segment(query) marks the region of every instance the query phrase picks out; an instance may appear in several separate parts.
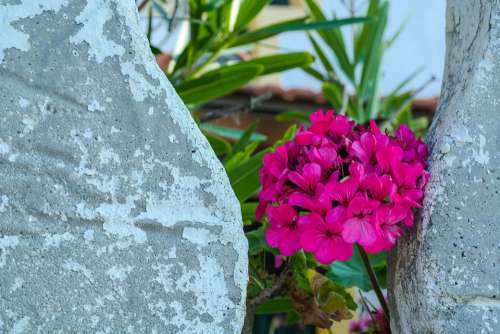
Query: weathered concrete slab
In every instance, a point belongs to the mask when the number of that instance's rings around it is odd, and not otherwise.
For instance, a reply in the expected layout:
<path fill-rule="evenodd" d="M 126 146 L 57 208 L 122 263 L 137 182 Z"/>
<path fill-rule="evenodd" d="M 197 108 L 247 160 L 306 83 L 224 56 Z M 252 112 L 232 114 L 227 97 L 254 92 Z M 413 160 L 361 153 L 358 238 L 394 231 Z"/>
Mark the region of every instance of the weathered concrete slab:
<path fill-rule="evenodd" d="M 0 333 L 239 333 L 243 321 L 247 274 L 247 245 L 242 230 L 239 206 L 223 169 L 172 87 L 155 63 L 138 21 L 134 0 L 0 0 Z"/>
<path fill-rule="evenodd" d="M 431 150 L 431 180 L 428 186 L 422 217 L 415 231 L 400 240 L 393 260 L 390 278 L 390 296 L 392 308 L 392 328 L 394 333 L 500 333 L 500 127 L 499 101 L 500 96 L 500 5 L 497 1 L 448 0 L 447 17 L 447 49 L 445 77 L 440 107 L 432 126 L 428 140 Z"/>

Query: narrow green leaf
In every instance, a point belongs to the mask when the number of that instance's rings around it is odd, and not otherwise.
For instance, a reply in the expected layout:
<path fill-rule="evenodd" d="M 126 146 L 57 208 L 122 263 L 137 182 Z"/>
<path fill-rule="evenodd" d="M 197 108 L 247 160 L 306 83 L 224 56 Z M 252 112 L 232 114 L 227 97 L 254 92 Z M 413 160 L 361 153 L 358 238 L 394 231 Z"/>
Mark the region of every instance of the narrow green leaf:
<path fill-rule="evenodd" d="M 374 26 L 373 35 L 370 36 L 369 46 L 366 55 L 366 60 L 363 67 L 361 82 L 360 81 L 359 98 L 363 101 L 368 100 L 368 107 L 366 112 L 364 122 L 369 118 L 375 118 L 377 114 L 379 100 L 378 93 L 378 86 L 380 69 L 384 48 L 382 41 L 384 32 L 387 24 L 389 5 L 387 1 L 384 1 L 381 5 L 377 14 L 377 19 Z"/>
<path fill-rule="evenodd" d="M 333 67 L 332 65 L 321 48 L 318 42 L 316 41 L 312 35 L 308 34 L 308 37 L 325 70 L 326 70 L 326 72 L 330 74 L 335 72 Z"/>
<path fill-rule="evenodd" d="M 227 172 L 231 171 L 234 168 L 239 165 L 244 163 L 248 160 L 258 147 L 260 143 L 259 141 L 255 141 L 253 142 L 252 142 L 244 148 L 244 150 L 236 153 L 228 159 L 224 159 L 224 166 Z"/>
<path fill-rule="evenodd" d="M 213 0 L 211 1 L 210 1 L 202 7 L 202 11 L 206 12 L 214 10 L 219 8 L 227 1 L 225 0 Z"/>
<path fill-rule="evenodd" d="M 332 29 L 328 30 L 321 30 L 317 32 L 327 45 L 333 52 L 335 55 L 340 67 L 346 76 L 354 83 L 354 68 L 350 61 L 346 50 L 345 43 L 340 30 Z M 312 17 L 316 22 L 328 20 L 323 13 L 320 8 L 314 0 L 305 0 L 308 6 Z M 368 17 L 364 17 L 363 19 L 352 23 L 364 23 L 368 22 L 372 19 Z"/>
<path fill-rule="evenodd" d="M 323 82 L 322 86 L 322 90 L 323 94 L 327 100 L 331 103 L 333 108 L 338 111 L 342 110 L 343 104 L 343 88 L 341 85 L 330 82 Z"/>
<path fill-rule="evenodd" d="M 276 149 L 277 147 L 282 145 L 294 138 L 298 128 L 297 125 L 293 124 L 295 125 L 290 126 L 285 133 L 281 139 L 275 142 L 274 146 L 273 144 L 273 149 Z"/>
<path fill-rule="evenodd" d="M 239 12 L 237 17 L 235 26 L 234 31 L 238 31 L 247 27 L 248 25 L 262 10 L 271 0 L 243 0 L 243 3 L 241 4 Z"/>
<path fill-rule="evenodd" d="M 204 133 L 205 137 L 206 137 L 210 144 L 216 155 L 221 156 L 227 153 L 231 150 L 231 146 L 229 142 L 218 136 L 205 132 Z"/>
<path fill-rule="evenodd" d="M 245 233 L 246 236 L 249 244 L 249 249 L 248 253 L 250 256 L 255 255 L 263 251 L 267 248 L 267 244 L 265 238 L 265 233 L 266 229 L 265 226 L 262 226 L 257 229 L 250 232 Z"/>
<path fill-rule="evenodd" d="M 244 131 L 238 129 L 227 127 L 217 125 L 209 123 L 200 123 L 200 128 L 226 138 L 234 140 L 238 140 L 244 135 Z M 265 135 L 258 133 L 254 133 L 251 138 L 251 141 L 264 141 L 268 139 Z"/>
<path fill-rule="evenodd" d="M 247 221 L 248 220 L 253 222 L 255 219 L 255 214 L 258 203 L 252 202 L 250 203 L 243 203 L 241 206 L 242 211 L 242 215 L 243 221 Z"/>
<path fill-rule="evenodd" d="M 413 96 L 413 92 L 409 91 L 398 95 L 389 95 L 382 100 L 380 108 L 380 113 L 379 117 L 382 119 L 390 119 L 394 118 L 399 111 L 412 100 Z"/>
<path fill-rule="evenodd" d="M 151 51 L 154 55 L 157 55 L 162 53 L 162 51 L 158 48 L 152 45 L 150 45 Z"/>
<path fill-rule="evenodd" d="M 362 17 L 355 17 L 351 18 L 332 20 L 327 20 L 304 23 L 286 23 L 271 25 L 248 33 L 237 38 L 230 43 L 230 46 L 233 47 L 254 42 L 274 36 L 281 33 L 293 31 L 306 31 L 311 30 L 326 31 L 343 26 L 367 21 L 370 18 Z"/>
<path fill-rule="evenodd" d="M 323 81 L 327 79 L 320 73 L 320 72 L 315 69 L 311 67 L 304 67 L 306 68 L 302 68 L 305 72 L 314 78 L 320 81 Z"/>
<path fill-rule="evenodd" d="M 275 118 L 277 121 L 282 122 L 289 122 L 293 121 L 307 124 L 309 121 L 309 114 L 303 111 L 285 111 L 287 112 L 282 112 L 278 114 Z"/>
<path fill-rule="evenodd" d="M 249 61 L 243 62 L 240 64 L 253 65 L 260 65 L 264 67 L 264 70 L 259 75 L 261 76 L 273 73 L 282 72 L 291 69 L 299 67 L 305 67 L 312 63 L 314 60 L 313 56 L 307 52 L 293 52 L 291 53 L 268 56 L 254 59 Z"/>
<path fill-rule="evenodd" d="M 228 173 L 229 179 L 237 197 L 242 202 L 246 200 L 250 197 L 255 194 L 260 187 L 259 176 L 259 171 L 262 165 L 262 161 L 263 157 L 269 150 L 265 150 L 258 153 L 252 157 L 246 162 L 238 166 L 233 169 Z"/>
<path fill-rule="evenodd" d="M 374 36 L 377 25 L 377 21 L 371 21 L 364 24 L 363 25 L 360 32 L 358 37 L 355 39 L 354 48 L 354 63 L 357 64 L 364 61 L 371 45 L 371 40 Z M 376 17 L 379 9 L 379 0 L 370 0 L 369 6 L 367 10 L 367 16 Z"/>
<path fill-rule="evenodd" d="M 245 130 L 243 134 L 240 138 L 233 146 L 230 153 L 226 156 L 225 161 L 229 160 L 229 159 L 237 153 L 245 149 L 245 148 L 250 141 L 252 137 L 252 136 L 255 131 L 257 125 L 256 121 L 249 126 Z"/>
<path fill-rule="evenodd" d="M 258 30 L 247 32 L 249 31 L 243 32 L 236 37 L 235 36 L 229 44 L 230 47 L 235 47 L 248 44 L 257 42 L 261 40 L 269 38 L 278 34 L 280 32 L 262 32 L 260 28 Z M 299 18 L 285 21 L 268 26 L 267 28 L 275 27 L 279 27 L 284 25 L 300 23 L 304 22 L 308 17 L 303 17 Z"/>
<path fill-rule="evenodd" d="M 227 66 L 208 72 L 197 78 L 185 81 L 176 87 L 177 92 L 186 104 L 199 104 L 228 94 L 236 90 L 258 76 L 265 68 L 260 65 L 238 65 Z"/>

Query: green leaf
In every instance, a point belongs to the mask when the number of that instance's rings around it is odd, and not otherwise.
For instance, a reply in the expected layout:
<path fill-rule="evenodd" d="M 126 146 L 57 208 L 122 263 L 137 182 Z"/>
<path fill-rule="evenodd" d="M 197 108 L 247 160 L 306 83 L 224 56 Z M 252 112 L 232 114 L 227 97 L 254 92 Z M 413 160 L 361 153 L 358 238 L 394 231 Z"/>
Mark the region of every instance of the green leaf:
<path fill-rule="evenodd" d="M 297 131 L 297 125 L 293 124 L 295 125 L 290 126 L 285 133 L 281 139 L 275 142 L 274 146 L 273 144 L 273 149 L 277 149 L 275 148 L 289 141 L 294 137 Z"/>
<path fill-rule="evenodd" d="M 206 12 L 214 10 L 219 8 L 227 1 L 225 0 L 213 0 L 209 2 L 202 7 L 202 11 Z"/>
<path fill-rule="evenodd" d="M 228 159 L 224 160 L 224 166 L 227 172 L 231 171 L 233 169 L 237 166 L 242 164 L 246 162 L 251 156 L 258 147 L 260 143 L 261 142 L 255 141 L 246 146 L 243 151 L 238 152 Z"/>
<path fill-rule="evenodd" d="M 280 32 L 263 32 L 259 29 L 257 30 L 248 32 L 244 32 L 233 38 L 229 44 L 230 47 L 235 47 L 248 44 L 257 42 L 261 40 L 269 38 L 278 34 Z M 285 21 L 267 26 L 266 28 L 271 28 L 280 27 L 284 25 L 299 23 L 305 22 L 308 17 L 303 17 L 299 18 Z"/>
<path fill-rule="evenodd" d="M 326 80 L 321 73 L 317 70 L 311 67 L 306 67 L 302 69 L 308 74 L 314 78 L 320 81 L 322 81 Z"/>
<path fill-rule="evenodd" d="M 358 37 L 355 38 L 354 49 L 354 59 L 355 64 L 357 64 L 364 61 L 371 45 L 371 40 L 374 36 L 377 25 L 377 21 L 372 21 L 363 25 Z M 366 15 L 373 17 L 376 17 L 379 10 L 379 0 L 371 0 Z"/>
<path fill-rule="evenodd" d="M 335 55 L 340 67 L 347 77 L 354 83 L 354 67 L 351 63 L 348 56 L 346 49 L 344 40 L 340 31 L 335 29 L 328 30 L 322 30 L 318 31 L 320 36 Z M 323 13 L 320 8 L 314 0 L 305 0 L 308 6 L 312 17 L 316 22 L 321 21 L 325 21 L 326 17 Z M 365 17 L 353 23 L 369 22 L 371 18 Z"/>
<path fill-rule="evenodd" d="M 158 48 L 152 45 L 150 45 L 151 51 L 154 55 L 157 55 L 162 53 L 162 51 Z"/>
<path fill-rule="evenodd" d="M 327 73 L 333 74 L 335 72 L 333 67 L 332 65 L 318 43 L 314 38 L 312 35 L 308 34 L 308 37 L 311 43 L 323 66 Z"/>
<path fill-rule="evenodd" d="M 242 215 L 243 221 L 252 221 L 252 223 L 255 219 L 255 214 L 258 203 L 254 202 L 249 202 L 251 203 L 244 203 L 241 205 Z"/>
<path fill-rule="evenodd" d="M 210 132 L 229 139 L 238 140 L 244 135 L 244 131 L 238 129 L 227 127 L 217 125 L 209 123 L 201 123 L 200 126 L 203 130 Z M 252 141 L 264 141 L 268 139 L 265 135 L 257 133 L 253 133 L 250 139 Z"/>
<path fill-rule="evenodd" d="M 262 160 L 264 155 L 270 151 L 268 150 L 263 150 L 253 156 L 244 163 L 234 168 L 228 172 L 229 179 L 237 197 L 242 202 L 243 202 L 256 193 L 259 188 L 260 188 L 259 171 L 262 165 Z"/>
<path fill-rule="evenodd" d="M 309 123 L 309 114 L 303 111 L 285 111 L 287 112 L 282 112 L 278 114 L 275 118 L 277 121 L 282 122 L 286 122 L 297 121 L 305 124 Z"/>
<path fill-rule="evenodd" d="M 399 95 L 390 95 L 384 98 L 381 103 L 380 110 L 380 118 L 385 119 L 390 119 L 398 116 L 397 115 L 406 105 L 410 104 L 413 97 L 413 92 L 406 92 Z"/>
<path fill-rule="evenodd" d="M 293 312 L 294 308 L 293 304 L 289 298 L 283 297 L 278 297 L 269 300 L 264 303 L 257 308 L 256 314 L 267 314 L 286 313 Z"/>
<path fill-rule="evenodd" d="M 251 140 L 252 136 L 255 131 L 257 125 L 256 121 L 249 126 L 247 128 L 239 139 L 234 145 L 231 151 L 225 159 L 226 162 L 228 160 L 237 153 L 243 150 L 248 146 L 247 145 Z"/>
<path fill-rule="evenodd" d="M 387 24 L 389 5 L 387 1 L 384 1 L 381 5 L 377 13 L 377 19 L 373 26 L 373 30 L 370 34 L 365 57 L 365 62 L 363 68 L 359 91 L 359 96 L 362 101 L 368 100 L 368 106 L 364 121 L 370 118 L 376 118 L 378 109 L 378 104 L 379 100 L 378 93 L 378 89 L 380 69 L 384 48 L 382 41 L 385 29 Z"/>
<path fill-rule="evenodd" d="M 361 258 L 356 247 L 353 256 L 349 261 L 337 261 L 332 264 L 326 276 L 335 282 L 336 282 L 348 288 L 351 287 L 357 287 L 364 291 L 368 291 L 372 290 L 372 286 L 368 276 L 364 268 Z M 379 284 L 384 288 L 386 284 L 386 273 L 387 269 L 386 264 L 386 253 L 382 252 L 375 255 L 370 255 L 370 261 L 379 281 Z"/>
<path fill-rule="evenodd" d="M 219 156 L 223 155 L 227 153 L 231 150 L 231 146 L 230 143 L 218 136 L 208 133 L 205 132 L 204 134 L 211 146 L 215 153 Z"/>
<path fill-rule="evenodd" d="M 265 68 L 260 65 L 238 65 L 227 66 L 208 72 L 197 78 L 185 81 L 176 87 L 177 92 L 186 104 L 199 104 L 228 94 L 236 90 L 258 76 Z"/>
<path fill-rule="evenodd" d="M 343 26 L 367 21 L 369 19 L 365 17 L 354 17 L 350 18 L 333 20 L 327 20 L 304 23 L 287 23 L 271 25 L 248 33 L 240 38 L 236 38 L 230 45 L 232 47 L 253 42 L 274 36 L 281 33 L 293 31 L 304 31 L 311 30 L 326 31 Z"/>
<path fill-rule="evenodd" d="M 246 233 L 246 236 L 248 240 L 249 245 L 249 249 L 248 253 L 250 256 L 255 255 L 263 251 L 267 248 L 267 244 L 265 238 L 265 233 L 266 229 L 265 226 L 262 226 L 257 229 Z"/>
<path fill-rule="evenodd" d="M 312 294 L 312 290 L 307 273 L 308 269 L 306 257 L 303 251 L 301 251 L 296 253 L 292 256 L 291 261 L 292 274 L 295 281 L 298 287 L 307 293 Z"/>
<path fill-rule="evenodd" d="M 243 3 L 241 4 L 239 12 L 237 17 L 235 26 L 234 30 L 237 31 L 241 30 L 247 27 L 247 26 L 262 10 L 271 0 L 243 0 Z"/>
<path fill-rule="evenodd" d="M 240 64 L 253 65 L 260 65 L 264 67 L 264 70 L 259 75 L 261 76 L 273 73 L 282 72 L 291 69 L 299 67 L 303 67 L 307 66 L 313 62 L 314 60 L 313 56 L 307 52 L 294 52 L 285 54 L 275 55 L 258 58 L 248 61 L 243 62 Z"/>
<path fill-rule="evenodd" d="M 317 272 L 313 279 L 313 292 L 318 303 L 321 309 L 328 312 L 336 312 L 346 307 L 351 310 L 356 310 L 357 306 L 353 298 L 350 293 L 346 291 L 345 287 L 318 273 Z"/>
<path fill-rule="evenodd" d="M 322 86 L 322 90 L 323 94 L 325 97 L 332 105 L 335 110 L 339 111 L 342 109 L 343 103 L 343 88 L 340 84 L 336 84 L 331 82 L 323 82 Z"/>

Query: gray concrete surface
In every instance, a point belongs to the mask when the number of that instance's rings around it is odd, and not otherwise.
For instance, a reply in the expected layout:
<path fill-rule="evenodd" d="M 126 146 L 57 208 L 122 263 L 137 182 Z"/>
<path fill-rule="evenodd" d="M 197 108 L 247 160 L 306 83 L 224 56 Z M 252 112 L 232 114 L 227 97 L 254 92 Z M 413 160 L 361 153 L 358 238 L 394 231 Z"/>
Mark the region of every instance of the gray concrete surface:
<path fill-rule="evenodd" d="M 156 65 L 140 26 L 134 0 L 0 0 L 0 333 L 238 333 L 243 323 L 247 276 L 247 243 L 242 231 L 240 208 L 222 167 L 171 85 Z"/>
<path fill-rule="evenodd" d="M 500 88 L 500 7 L 499 1 L 448 0 L 447 13 L 447 52 L 441 103 L 428 137 L 431 153 L 430 169 L 432 176 L 428 187 L 423 211 L 414 231 L 400 240 L 396 252 L 392 254 L 389 290 L 392 309 L 392 328 L 394 333 L 472 333 L 500 333 L 500 116 L 499 112 Z"/>

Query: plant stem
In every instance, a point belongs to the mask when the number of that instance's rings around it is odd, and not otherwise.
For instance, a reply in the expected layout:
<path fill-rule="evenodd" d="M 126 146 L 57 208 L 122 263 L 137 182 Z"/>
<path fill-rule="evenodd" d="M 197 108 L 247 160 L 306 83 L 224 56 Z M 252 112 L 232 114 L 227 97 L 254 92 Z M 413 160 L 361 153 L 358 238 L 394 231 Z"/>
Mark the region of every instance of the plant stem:
<path fill-rule="evenodd" d="M 376 275 L 371 266 L 368 256 L 362 247 L 358 245 L 356 245 L 358 249 L 365 268 L 377 297 L 384 311 L 386 317 L 389 322 L 390 320 L 390 314 L 388 305 L 378 282 Z"/>

